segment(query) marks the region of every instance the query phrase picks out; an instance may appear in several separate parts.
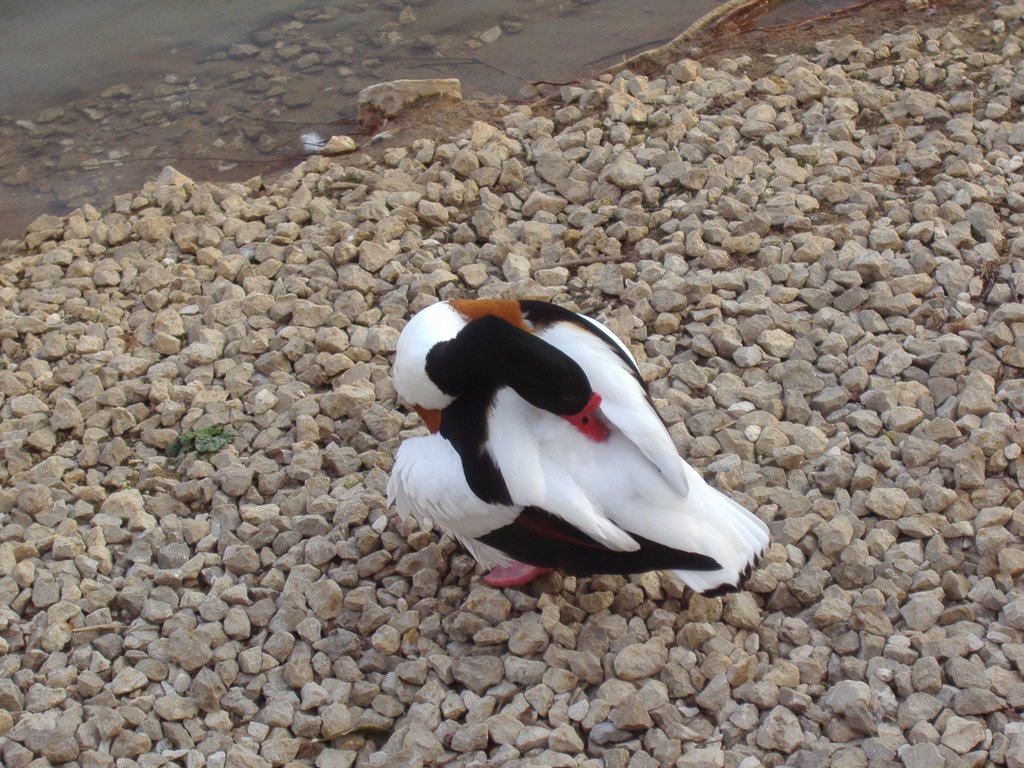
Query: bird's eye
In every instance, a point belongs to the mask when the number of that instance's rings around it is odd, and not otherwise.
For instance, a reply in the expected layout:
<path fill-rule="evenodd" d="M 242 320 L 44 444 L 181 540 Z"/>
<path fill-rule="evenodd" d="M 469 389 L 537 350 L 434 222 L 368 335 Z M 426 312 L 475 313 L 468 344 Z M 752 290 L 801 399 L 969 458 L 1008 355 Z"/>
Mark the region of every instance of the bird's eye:
<path fill-rule="evenodd" d="M 580 422 L 584 425 L 588 425 L 589 423 L 589 417 L 583 417 Z"/>

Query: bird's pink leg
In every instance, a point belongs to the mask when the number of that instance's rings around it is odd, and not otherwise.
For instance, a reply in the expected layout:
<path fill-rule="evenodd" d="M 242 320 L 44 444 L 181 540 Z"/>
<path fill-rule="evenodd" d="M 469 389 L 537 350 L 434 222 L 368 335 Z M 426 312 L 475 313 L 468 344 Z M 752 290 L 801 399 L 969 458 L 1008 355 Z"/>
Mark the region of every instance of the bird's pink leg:
<path fill-rule="evenodd" d="M 552 571 L 552 568 L 539 567 L 513 561 L 507 565 L 495 568 L 483 577 L 483 581 L 490 586 L 501 588 L 522 586 L 532 581 L 536 578 Z"/>

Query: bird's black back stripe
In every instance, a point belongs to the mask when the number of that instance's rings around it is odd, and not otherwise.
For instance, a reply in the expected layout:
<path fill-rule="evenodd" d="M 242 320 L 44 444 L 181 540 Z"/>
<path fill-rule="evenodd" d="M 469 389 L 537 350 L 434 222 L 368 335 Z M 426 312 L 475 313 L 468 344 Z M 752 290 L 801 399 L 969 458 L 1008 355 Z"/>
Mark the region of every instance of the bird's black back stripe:
<path fill-rule="evenodd" d="M 480 541 L 493 547 L 524 563 L 541 567 L 560 568 L 571 574 L 629 574 L 668 569 L 703 571 L 719 570 L 721 566 L 714 558 L 698 553 L 675 549 L 633 533 L 631 535 L 641 547 L 632 553 L 610 550 L 564 520 L 536 507 L 526 507 L 514 522 L 480 537 Z"/>
<path fill-rule="evenodd" d="M 498 467 L 486 448 L 488 436 L 488 422 L 487 413 L 494 395 L 494 389 L 477 388 L 469 390 L 458 397 L 442 411 L 439 433 L 450 442 L 460 456 L 466 481 L 474 494 L 486 503 L 512 505 L 510 492 Z"/>

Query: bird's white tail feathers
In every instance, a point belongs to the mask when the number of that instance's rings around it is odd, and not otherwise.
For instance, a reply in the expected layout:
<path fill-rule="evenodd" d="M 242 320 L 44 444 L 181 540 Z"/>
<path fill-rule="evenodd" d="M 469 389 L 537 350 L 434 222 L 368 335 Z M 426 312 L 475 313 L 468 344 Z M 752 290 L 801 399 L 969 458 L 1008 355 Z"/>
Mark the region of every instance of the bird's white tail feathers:
<path fill-rule="evenodd" d="M 700 517 L 701 529 L 697 537 L 701 544 L 699 551 L 713 558 L 722 565 L 722 569 L 711 571 L 677 570 L 667 571 L 698 593 L 720 593 L 734 590 L 749 576 L 769 545 L 768 527 L 744 507 L 703 482 L 691 484 L 691 492 L 687 506 Z"/>

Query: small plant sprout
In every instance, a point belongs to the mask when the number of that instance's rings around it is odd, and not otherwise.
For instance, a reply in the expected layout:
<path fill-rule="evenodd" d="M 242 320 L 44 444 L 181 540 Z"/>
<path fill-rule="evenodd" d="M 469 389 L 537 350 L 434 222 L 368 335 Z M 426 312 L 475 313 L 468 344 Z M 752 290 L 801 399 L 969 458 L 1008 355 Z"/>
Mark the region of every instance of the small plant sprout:
<path fill-rule="evenodd" d="M 181 459 L 188 451 L 194 451 L 199 454 L 211 454 L 215 453 L 231 443 L 234 437 L 234 433 L 222 426 L 216 425 L 199 430 L 182 433 L 165 449 L 166 458 Z"/>

